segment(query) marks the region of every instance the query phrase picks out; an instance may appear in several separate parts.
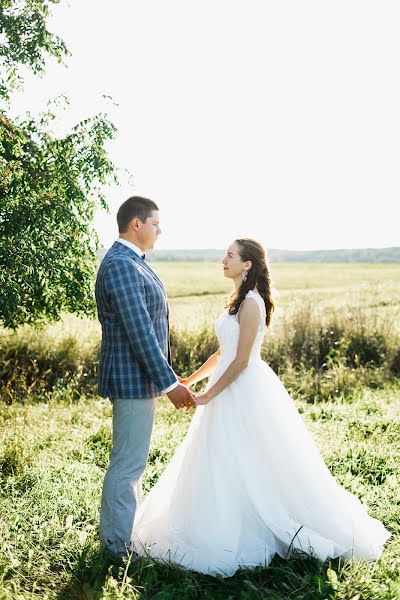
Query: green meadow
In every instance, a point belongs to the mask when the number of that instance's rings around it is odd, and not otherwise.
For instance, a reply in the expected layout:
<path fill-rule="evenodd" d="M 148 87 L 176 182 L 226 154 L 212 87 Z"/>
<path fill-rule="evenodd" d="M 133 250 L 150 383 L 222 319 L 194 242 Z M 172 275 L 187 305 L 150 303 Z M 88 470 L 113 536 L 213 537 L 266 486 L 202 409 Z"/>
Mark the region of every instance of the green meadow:
<path fill-rule="evenodd" d="M 299 302 L 307 302 L 319 310 L 346 309 L 350 307 L 359 307 L 383 318 L 400 315 L 400 264 L 357 264 L 353 263 L 331 264 L 280 263 L 271 266 L 272 284 L 275 291 L 277 307 L 289 310 Z M 232 290 L 232 282 L 223 276 L 221 264 L 196 262 L 178 263 L 161 263 L 154 263 L 155 269 L 165 283 L 171 303 L 172 323 L 178 327 L 195 329 L 202 323 L 212 324 L 224 305 L 224 299 Z"/>
<path fill-rule="evenodd" d="M 281 309 L 290 310 L 300 303 L 309 303 L 315 309 L 321 311 L 339 309 L 346 310 L 357 307 L 368 311 L 373 317 L 392 318 L 398 323 L 398 317 L 400 313 L 400 264 L 365 264 L 345 263 L 341 264 L 282 263 L 271 266 L 272 284 L 279 315 Z M 225 300 L 232 290 L 232 282 L 224 277 L 221 264 L 214 262 L 196 262 L 157 262 L 150 263 L 165 284 L 170 302 L 172 327 L 195 330 L 203 325 L 212 326 L 216 318 L 223 309 Z M 62 324 L 49 328 L 51 333 L 70 332 L 80 337 L 91 336 L 100 330 L 97 322 L 67 316 Z"/>
<path fill-rule="evenodd" d="M 25 326 L 14 333 L 3 330 L 0 341 L 2 371 L 0 411 L 0 599 L 173 599 L 267 599 L 400 600 L 400 264 L 284 264 L 271 265 L 277 310 L 263 347 L 263 356 L 281 377 L 315 438 L 325 460 L 338 482 L 368 505 L 371 515 L 383 521 L 393 535 L 377 563 L 356 562 L 344 564 L 338 559 L 322 564 L 312 557 L 275 558 L 269 567 L 240 572 L 230 579 L 212 578 L 148 560 L 132 563 L 115 563 L 100 551 L 97 533 L 101 487 L 111 445 L 111 403 L 96 396 L 95 387 L 100 332 L 97 321 L 70 316 L 39 331 Z M 217 346 L 213 325 L 231 289 L 231 282 L 224 278 L 220 263 L 159 263 L 152 264 L 166 285 L 170 302 L 174 364 L 177 372 L 184 374 L 197 367 Z M 193 412 L 176 411 L 166 397 L 159 402 L 149 461 L 143 481 L 145 493 L 154 485 L 187 430 Z"/>

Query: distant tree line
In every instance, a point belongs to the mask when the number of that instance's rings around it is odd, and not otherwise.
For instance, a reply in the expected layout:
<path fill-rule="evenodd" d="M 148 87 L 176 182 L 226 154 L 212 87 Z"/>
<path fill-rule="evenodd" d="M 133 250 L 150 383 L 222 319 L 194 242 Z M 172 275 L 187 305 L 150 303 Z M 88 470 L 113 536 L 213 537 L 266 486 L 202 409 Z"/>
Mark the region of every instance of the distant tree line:
<path fill-rule="evenodd" d="M 296 251 L 273 249 L 268 250 L 268 256 L 271 262 L 276 262 L 343 263 L 400 263 L 400 247 L 383 248 L 348 249 L 326 250 L 304 251 Z M 146 255 L 149 260 L 164 261 L 197 261 L 212 262 L 221 260 L 225 252 L 223 249 L 193 249 L 183 250 L 154 250 Z M 103 257 L 106 251 L 104 249 L 99 252 L 99 258 Z"/>

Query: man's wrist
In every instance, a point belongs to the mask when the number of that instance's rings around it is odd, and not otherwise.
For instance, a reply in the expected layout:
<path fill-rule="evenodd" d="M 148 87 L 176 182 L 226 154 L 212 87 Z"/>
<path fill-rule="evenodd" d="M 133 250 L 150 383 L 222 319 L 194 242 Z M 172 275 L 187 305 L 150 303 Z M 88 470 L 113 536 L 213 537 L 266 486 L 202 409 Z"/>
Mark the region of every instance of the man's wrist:
<path fill-rule="evenodd" d="M 162 394 L 166 394 L 170 392 L 177 387 L 178 387 L 179 383 L 179 382 L 177 379 L 172 385 L 167 388 L 163 390 L 162 389 Z"/>

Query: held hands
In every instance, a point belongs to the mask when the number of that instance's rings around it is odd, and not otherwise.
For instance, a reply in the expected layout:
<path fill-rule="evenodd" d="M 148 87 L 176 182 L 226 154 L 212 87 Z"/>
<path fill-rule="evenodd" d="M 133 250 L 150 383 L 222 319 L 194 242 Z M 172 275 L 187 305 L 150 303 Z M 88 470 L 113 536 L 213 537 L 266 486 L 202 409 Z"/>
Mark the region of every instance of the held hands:
<path fill-rule="evenodd" d="M 172 390 L 166 394 L 173 404 L 174 404 L 175 408 L 179 409 L 184 407 L 188 408 L 196 406 L 194 395 L 180 382 L 179 385 Z"/>
<path fill-rule="evenodd" d="M 191 384 L 189 382 L 189 378 L 183 378 L 179 376 L 177 376 L 177 378 L 180 384 L 184 385 L 185 387 L 189 388 Z"/>
<path fill-rule="evenodd" d="M 170 392 L 167 395 L 176 408 L 179 409 L 184 407 L 188 408 L 207 404 L 213 399 L 209 392 L 204 393 L 196 396 L 187 389 L 192 385 L 189 378 L 184 378 L 177 376 L 180 385 Z"/>

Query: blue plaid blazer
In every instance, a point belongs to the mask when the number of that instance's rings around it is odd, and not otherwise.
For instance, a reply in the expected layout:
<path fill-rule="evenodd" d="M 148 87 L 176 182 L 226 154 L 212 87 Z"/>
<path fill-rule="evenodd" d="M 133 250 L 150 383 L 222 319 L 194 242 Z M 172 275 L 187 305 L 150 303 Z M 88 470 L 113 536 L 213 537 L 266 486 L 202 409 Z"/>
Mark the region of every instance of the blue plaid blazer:
<path fill-rule="evenodd" d="M 166 293 L 161 281 L 148 264 L 132 250 L 119 242 L 115 242 L 109 250 L 100 265 L 97 275 L 95 291 L 99 319 L 102 327 L 102 339 L 99 369 L 99 395 L 111 398 L 153 398 L 161 395 L 163 389 L 167 388 L 177 380 L 171 366 L 169 335 L 169 313 Z"/>

